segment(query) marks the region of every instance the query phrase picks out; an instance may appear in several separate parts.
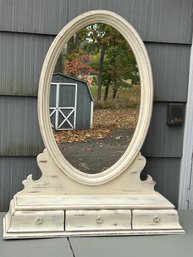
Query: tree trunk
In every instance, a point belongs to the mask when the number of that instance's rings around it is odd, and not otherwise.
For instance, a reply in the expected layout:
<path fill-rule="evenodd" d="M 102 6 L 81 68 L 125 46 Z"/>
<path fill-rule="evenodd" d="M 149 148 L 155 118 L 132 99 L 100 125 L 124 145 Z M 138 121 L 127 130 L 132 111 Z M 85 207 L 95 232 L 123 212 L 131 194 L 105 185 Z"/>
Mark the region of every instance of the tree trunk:
<path fill-rule="evenodd" d="M 108 97 L 109 89 L 109 83 L 108 83 L 105 88 L 104 97 L 103 96 L 103 101 L 106 101 Z"/>
<path fill-rule="evenodd" d="M 64 55 L 60 54 L 55 67 L 54 72 L 59 72 L 64 73 L 63 57 L 63 56 Z"/>
<path fill-rule="evenodd" d="M 101 97 L 102 85 L 102 78 L 103 66 L 105 51 L 105 47 L 102 43 L 101 47 L 100 56 L 99 64 L 98 75 L 98 86 L 97 97 L 97 101 L 101 101 Z"/>
<path fill-rule="evenodd" d="M 117 87 L 113 88 L 113 92 L 112 99 L 115 100 L 117 95 L 117 88 L 115 88 Z"/>

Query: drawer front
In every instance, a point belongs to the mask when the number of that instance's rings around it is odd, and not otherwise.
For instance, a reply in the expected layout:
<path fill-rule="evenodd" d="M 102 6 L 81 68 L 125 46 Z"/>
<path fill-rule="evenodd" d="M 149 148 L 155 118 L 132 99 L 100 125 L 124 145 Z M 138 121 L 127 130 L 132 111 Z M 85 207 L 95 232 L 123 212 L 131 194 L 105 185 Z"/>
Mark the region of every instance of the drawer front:
<path fill-rule="evenodd" d="M 13 217 L 12 216 L 11 226 L 8 230 L 8 232 L 35 232 L 60 231 L 64 231 L 64 212 L 62 211 L 16 211 Z"/>
<path fill-rule="evenodd" d="M 146 230 L 167 229 L 181 229 L 181 227 L 179 224 L 177 212 L 176 210 L 133 210 L 133 218 L 132 225 L 134 230 Z"/>
<path fill-rule="evenodd" d="M 95 231 L 102 230 L 100 231 L 112 230 L 110 231 L 117 230 L 131 230 L 131 211 L 129 210 L 76 210 L 67 210 L 66 212 L 66 216 L 65 227 L 66 231 Z"/>

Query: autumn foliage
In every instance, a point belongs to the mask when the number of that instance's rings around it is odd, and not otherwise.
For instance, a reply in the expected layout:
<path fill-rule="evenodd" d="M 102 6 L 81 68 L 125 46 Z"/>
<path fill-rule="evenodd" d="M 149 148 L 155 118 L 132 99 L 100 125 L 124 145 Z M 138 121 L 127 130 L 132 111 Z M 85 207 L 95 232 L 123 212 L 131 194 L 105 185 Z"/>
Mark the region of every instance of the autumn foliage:
<path fill-rule="evenodd" d="M 92 61 L 92 57 L 87 54 L 81 54 L 80 56 L 80 53 L 72 52 L 71 55 L 70 60 L 66 62 L 66 66 L 65 69 L 66 73 L 72 76 L 77 77 L 81 77 L 82 79 L 86 78 L 86 74 L 95 74 L 95 70 L 91 67 L 89 63 Z"/>
<path fill-rule="evenodd" d="M 135 129 L 137 123 L 139 110 L 138 108 L 131 108 L 127 109 L 123 109 L 115 110 L 108 109 L 104 110 L 99 110 L 95 111 L 94 120 L 94 125 L 93 129 L 87 130 L 75 130 L 61 131 L 57 131 L 54 133 L 56 142 L 59 144 L 66 142 L 70 143 L 75 142 L 87 142 L 92 139 L 103 139 L 111 135 L 113 131 L 123 129 Z"/>

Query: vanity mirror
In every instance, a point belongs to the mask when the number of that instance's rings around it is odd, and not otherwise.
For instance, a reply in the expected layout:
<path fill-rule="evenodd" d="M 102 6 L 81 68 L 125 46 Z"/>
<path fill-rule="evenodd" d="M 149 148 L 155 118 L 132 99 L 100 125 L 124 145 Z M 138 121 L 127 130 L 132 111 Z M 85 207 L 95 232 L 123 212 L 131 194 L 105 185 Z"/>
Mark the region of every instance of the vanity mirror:
<path fill-rule="evenodd" d="M 140 181 L 140 174 L 145 165 L 145 158 L 139 153 L 147 133 L 151 116 L 153 101 L 153 87 L 151 67 L 146 49 L 141 39 L 133 27 L 124 19 L 118 15 L 108 11 L 98 10 L 84 13 L 70 22 L 62 29 L 53 42 L 47 54 L 43 65 L 39 83 L 38 106 L 38 113 L 40 129 L 45 146 L 45 151 L 36 158 L 43 176 L 35 182 L 30 175 L 24 182 L 24 190 L 16 194 L 10 204 L 10 210 L 4 219 L 4 238 L 18 238 L 84 235 L 114 235 L 167 234 L 184 233 L 178 221 L 178 213 L 170 202 L 154 190 L 155 183 L 150 176 L 144 181 Z M 115 162 L 97 172 L 85 172 L 68 159 L 67 155 L 63 155 L 56 142 L 50 120 L 50 100 L 52 96 L 51 83 L 56 84 L 56 81 L 52 81 L 57 61 L 65 45 L 80 31 L 92 25 L 96 28 L 100 23 L 115 29 L 126 42 L 135 58 L 140 79 L 140 105 L 135 129 L 128 147 Z M 66 121 L 69 114 L 63 113 Z M 109 151 L 113 156 L 113 148 Z M 98 50 L 99 56 L 102 50 Z M 68 75 L 68 79 L 73 79 Z M 64 150 L 68 152 L 68 147 Z M 72 160 L 76 158 L 74 154 Z M 72 107 L 69 103 L 68 108 Z"/>
<path fill-rule="evenodd" d="M 133 136 L 138 121 L 140 101 L 140 78 L 137 63 L 132 49 L 121 33 L 109 25 L 102 23 L 95 23 L 87 26 L 77 31 L 67 42 L 62 49 L 54 69 L 50 91 L 50 118 L 56 142 L 65 159 L 73 166 L 77 169 L 86 173 L 93 174 L 103 172 L 119 160 L 127 148 Z"/>

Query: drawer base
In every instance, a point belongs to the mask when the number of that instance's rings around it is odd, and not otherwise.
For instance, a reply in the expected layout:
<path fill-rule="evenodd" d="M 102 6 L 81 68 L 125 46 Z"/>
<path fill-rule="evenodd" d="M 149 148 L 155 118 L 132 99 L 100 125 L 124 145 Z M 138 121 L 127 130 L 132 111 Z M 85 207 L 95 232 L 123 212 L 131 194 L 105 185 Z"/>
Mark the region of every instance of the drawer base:
<path fill-rule="evenodd" d="M 46 210 L 37 205 L 35 210 L 26 209 L 22 210 L 12 201 L 10 206 L 10 210 L 4 218 L 4 239 L 38 238 L 62 237 L 75 236 L 116 236 L 139 235 L 152 235 L 175 234 L 183 234 L 184 231 L 180 225 L 177 211 L 172 208 L 170 209 L 133 209 L 125 204 L 125 209 L 113 209 L 114 205 L 109 205 L 109 209 L 103 209 L 101 205 L 99 209 L 65 209 L 64 207 L 52 208 Z"/>
<path fill-rule="evenodd" d="M 4 232 L 4 236 L 3 234 L 4 239 L 12 239 L 41 238 L 50 238 L 69 237 L 76 237 L 87 236 L 91 237 L 98 236 L 104 237 L 109 236 L 136 236 L 143 235 L 145 236 L 150 235 L 148 236 L 155 235 L 165 235 L 184 234 L 184 231 L 181 229 L 177 230 L 141 230 L 135 231 L 131 230 L 127 231 L 119 230 L 121 231 L 115 230 L 117 231 L 102 231 L 82 232 L 49 232 L 29 233 L 8 233 Z M 6 223 L 4 220 L 4 231 L 6 231 Z"/>

